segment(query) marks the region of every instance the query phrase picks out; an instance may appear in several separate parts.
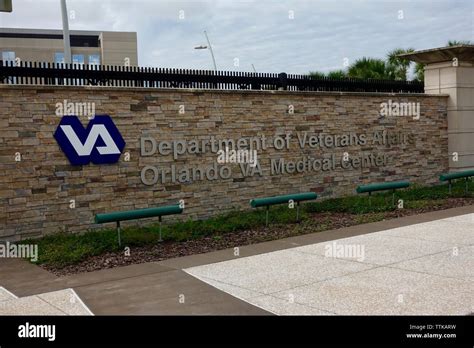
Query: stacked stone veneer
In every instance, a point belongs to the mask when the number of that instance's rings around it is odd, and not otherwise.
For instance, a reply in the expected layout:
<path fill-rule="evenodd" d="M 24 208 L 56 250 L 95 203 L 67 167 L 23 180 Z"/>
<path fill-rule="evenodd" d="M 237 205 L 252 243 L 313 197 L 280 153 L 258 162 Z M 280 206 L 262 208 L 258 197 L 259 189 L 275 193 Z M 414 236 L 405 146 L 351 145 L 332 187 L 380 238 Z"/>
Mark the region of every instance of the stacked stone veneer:
<path fill-rule="evenodd" d="M 438 175 L 448 169 L 447 96 L 355 93 L 167 90 L 85 87 L 0 86 L 0 239 L 16 240 L 60 231 L 77 232 L 99 227 L 93 224 L 94 213 L 133 209 L 172 204 L 184 199 L 186 205 L 185 214 L 166 219 L 203 218 L 234 209 L 249 209 L 250 198 L 298 192 L 313 191 L 325 197 L 355 194 L 355 187 L 360 184 L 379 181 L 407 180 L 424 184 L 436 183 Z M 243 178 L 235 164 L 232 178 L 225 180 L 203 181 L 187 184 L 144 185 L 140 178 L 141 169 L 147 165 L 159 166 L 210 165 L 216 161 L 216 154 L 181 156 L 177 162 L 170 156 L 140 157 L 140 136 L 149 135 L 159 140 L 188 139 L 205 139 L 212 135 L 218 138 L 237 138 L 265 135 L 271 139 L 276 133 L 299 132 L 338 134 L 353 132 L 366 133 L 375 130 L 411 133 L 416 137 L 414 145 L 348 147 L 328 150 L 340 156 L 346 151 L 351 155 L 374 151 L 391 156 L 394 162 L 384 167 L 277 175 L 268 175 L 270 158 L 282 157 L 288 160 L 297 159 L 304 155 L 322 156 L 325 152 L 318 149 L 300 149 L 295 139 L 289 150 L 276 151 L 273 147 L 257 153 L 265 175 Z M 110 114 L 125 140 L 130 161 L 126 162 L 123 155 L 118 163 L 109 165 L 71 166 L 53 136 L 60 120 L 56 113 L 56 104 L 66 99 L 70 102 L 95 102 L 96 114 Z M 418 121 L 409 117 L 379 117 L 380 104 L 389 100 L 403 102 L 420 102 L 422 115 Z M 21 161 L 15 161 L 15 156 L 21 153 Z M 180 114 L 180 105 L 184 105 L 184 114 Z M 75 200 L 75 208 L 70 207 L 71 200 Z M 87 125 L 87 116 L 80 119 Z M 291 104 L 295 113 L 288 112 Z"/>

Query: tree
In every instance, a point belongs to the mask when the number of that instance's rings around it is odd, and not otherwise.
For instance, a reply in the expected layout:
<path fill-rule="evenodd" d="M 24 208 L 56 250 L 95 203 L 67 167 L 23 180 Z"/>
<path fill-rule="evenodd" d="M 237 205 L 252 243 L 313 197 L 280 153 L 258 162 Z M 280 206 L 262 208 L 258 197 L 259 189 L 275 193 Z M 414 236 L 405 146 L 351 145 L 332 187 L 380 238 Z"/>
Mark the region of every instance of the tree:
<path fill-rule="evenodd" d="M 405 49 L 401 48 L 397 48 L 389 52 L 387 56 L 387 62 L 391 65 L 394 70 L 395 78 L 397 80 L 401 80 L 406 81 L 408 78 L 408 71 L 410 67 L 411 61 L 405 58 L 399 57 L 399 55 L 413 52 L 416 51 L 412 48 Z"/>
<path fill-rule="evenodd" d="M 349 67 L 348 71 L 340 70 L 332 71 L 326 74 L 319 72 L 310 72 L 310 76 L 317 78 L 324 78 L 341 79 L 349 77 L 364 79 L 376 79 L 399 80 L 408 81 L 408 72 L 412 61 L 398 56 L 402 54 L 415 52 L 413 48 L 409 48 L 405 49 L 401 48 L 395 48 L 387 54 L 387 60 L 365 57 L 357 60 Z M 420 63 L 416 63 L 414 68 L 415 76 L 415 80 L 424 81 L 424 64 Z M 472 41 L 465 41 L 449 40 L 446 46 L 469 45 L 473 45 Z"/>
<path fill-rule="evenodd" d="M 333 79 L 342 79 L 347 78 L 347 72 L 344 70 L 336 70 L 334 71 L 330 71 L 327 75 L 328 78 Z"/>
<path fill-rule="evenodd" d="M 334 79 L 342 79 L 347 78 L 347 72 L 343 70 L 335 70 L 327 73 L 328 74 L 321 72 L 317 71 L 313 71 L 309 73 L 310 76 L 316 79 L 323 79 L 327 78 Z"/>
<path fill-rule="evenodd" d="M 317 71 L 312 71 L 308 74 L 312 77 L 316 79 L 324 79 L 326 77 L 325 73 Z"/>
<path fill-rule="evenodd" d="M 473 45 L 473 43 L 472 42 L 467 40 L 465 41 L 449 40 L 448 42 L 448 46 L 466 45 Z"/>
<path fill-rule="evenodd" d="M 348 72 L 348 76 L 353 78 L 368 79 L 386 79 L 393 80 L 395 76 L 395 70 L 392 66 L 381 59 L 363 57 L 363 58 L 357 60 L 349 67 Z"/>
<path fill-rule="evenodd" d="M 422 82 L 424 81 L 424 67 L 425 65 L 421 63 L 416 63 L 415 66 L 415 80 Z"/>

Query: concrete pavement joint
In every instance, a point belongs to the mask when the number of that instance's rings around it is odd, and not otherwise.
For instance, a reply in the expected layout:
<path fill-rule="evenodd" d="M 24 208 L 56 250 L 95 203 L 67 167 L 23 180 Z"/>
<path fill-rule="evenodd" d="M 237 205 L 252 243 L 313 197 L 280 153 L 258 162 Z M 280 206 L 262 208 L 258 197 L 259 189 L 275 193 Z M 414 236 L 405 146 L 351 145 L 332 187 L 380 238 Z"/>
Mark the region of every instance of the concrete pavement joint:
<path fill-rule="evenodd" d="M 0 286 L 0 291 L 4 291 L 5 292 L 9 295 L 15 298 L 18 298 L 18 296 L 17 296 L 4 287 L 2 286 Z"/>
<path fill-rule="evenodd" d="M 70 290 L 73 294 L 75 297 L 80 303 L 89 314 L 93 316 L 94 314 L 89 308 L 83 301 L 73 288 L 70 288 Z"/>
<path fill-rule="evenodd" d="M 67 313 L 62 310 L 62 309 L 51 303 L 45 300 L 41 297 L 38 295 L 33 296 L 37 298 L 41 301 L 45 303 L 50 306 L 54 307 L 57 310 L 61 312 L 65 315 L 69 315 Z"/>
<path fill-rule="evenodd" d="M 171 269 L 161 271 L 157 271 L 145 273 L 129 276 L 119 277 L 112 279 L 104 281 L 87 282 L 79 285 L 75 285 L 74 288 L 80 288 L 89 286 L 94 285 L 123 280 L 142 277 L 159 273 L 164 273 L 172 271 L 175 271 L 179 269 L 177 269 L 169 268 Z M 67 279 L 63 278 L 58 278 L 59 281 L 64 281 Z M 74 275 L 72 276 L 68 276 L 68 278 L 75 278 Z M 81 273 L 77 275 L 82 275 L 85 273 Z M 103 270 L 99 270 L 101 271 L 96 271 L 98 272 L 105 271 Z"/>

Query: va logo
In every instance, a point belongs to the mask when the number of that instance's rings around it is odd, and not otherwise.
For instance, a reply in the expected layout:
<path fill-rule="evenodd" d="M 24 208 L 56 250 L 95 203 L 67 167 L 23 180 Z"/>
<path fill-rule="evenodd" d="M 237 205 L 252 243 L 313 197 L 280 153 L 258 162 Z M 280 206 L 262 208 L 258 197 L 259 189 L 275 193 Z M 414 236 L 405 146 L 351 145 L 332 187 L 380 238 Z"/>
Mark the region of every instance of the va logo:
<path fill-rule="evenodd" d="M 54 137 L 72 165 L 85 165 L 91 162 L 95 164 L 114 163 L 118 161 L 125 146 L 125 142 L 109 115 L 96 115 L 89 123 L 85 129 L 77 116 L 63 116 L 59 125 L 54 134 Z"/>

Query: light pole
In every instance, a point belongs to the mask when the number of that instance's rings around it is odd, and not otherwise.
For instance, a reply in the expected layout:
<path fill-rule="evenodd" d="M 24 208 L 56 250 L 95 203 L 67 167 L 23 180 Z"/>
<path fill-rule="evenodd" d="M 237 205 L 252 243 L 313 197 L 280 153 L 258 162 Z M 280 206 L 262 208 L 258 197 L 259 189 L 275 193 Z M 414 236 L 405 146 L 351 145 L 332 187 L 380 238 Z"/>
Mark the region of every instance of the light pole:
<path fill-rule="evenodd" d="M 201 45 L 194 48 L 197 49 L 209 49 L 211 54 L 212 60 L 213 60 L 214 70 L 217 71 L 217 68 L 215 58 L 213 52 L 212 46 L 209 39 L 206 31 L 204 31 L 205 36 L 208 44 L 207 46 L 203 45 Z"/>
<path fill-rule="evenodd" d="M 71 62 L 71 55 L 70 38 L 69 31 L 68 18 L 67 11 L 66 0 L 61 0 L 61 7 L 62 17 L 63 31 L 64 53 L 64 59 L 65 63 L 70 64 Z"/>

